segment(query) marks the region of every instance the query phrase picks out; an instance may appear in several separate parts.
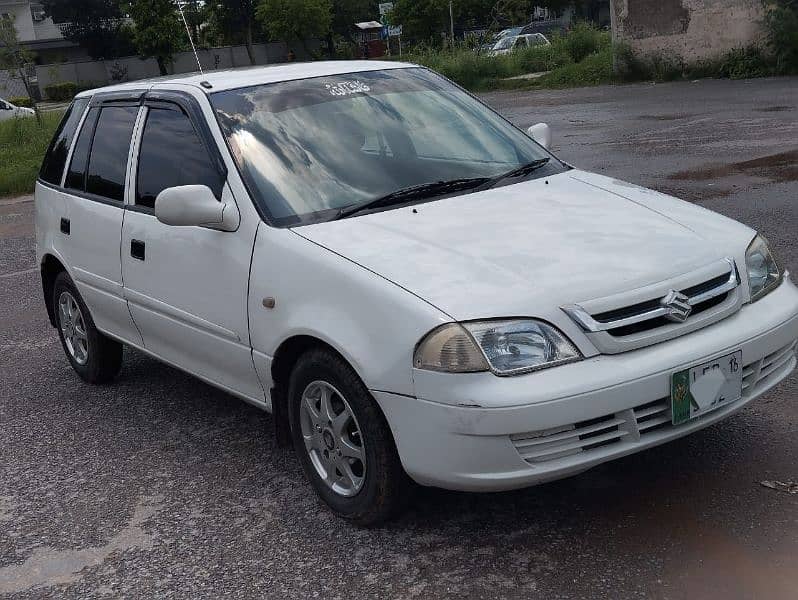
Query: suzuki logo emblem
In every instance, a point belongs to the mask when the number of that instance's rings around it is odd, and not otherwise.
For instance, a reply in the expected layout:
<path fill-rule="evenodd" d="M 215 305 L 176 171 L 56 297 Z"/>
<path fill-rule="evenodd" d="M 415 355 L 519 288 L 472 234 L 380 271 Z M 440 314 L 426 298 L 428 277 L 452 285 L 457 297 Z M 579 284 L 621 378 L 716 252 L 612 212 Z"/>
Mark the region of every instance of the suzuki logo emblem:
<path fill-rule="evenodd" d="M 674 290 L 670 290 L 670 292 L 663 298 L 660 301 L 661 306 L 667 310 L 665 317 L 670 320 L 679 323 L 685 322 L 692 312 L 692 308 L 689 303 L 689 299 L 686 295 Z"/>

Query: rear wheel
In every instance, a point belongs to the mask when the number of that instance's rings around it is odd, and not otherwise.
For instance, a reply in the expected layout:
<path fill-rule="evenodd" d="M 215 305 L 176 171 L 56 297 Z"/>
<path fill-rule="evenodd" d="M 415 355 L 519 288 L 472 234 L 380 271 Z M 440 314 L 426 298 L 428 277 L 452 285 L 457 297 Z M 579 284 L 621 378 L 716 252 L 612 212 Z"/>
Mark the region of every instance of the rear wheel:
<path fill-rule="evenodd" d="M 396 515 L 405 506 L 411 482 L 402 468 L 390 430 L 384 416 L 369 392 L 349 365 L 337 355 L 327 350 L 311 350 L 300 358 L 291 374 L 289 392 L 291 430 L 294 446 L 307 477 L 318 495 L 336 514 L 364 526 L 377 525 Z"/>
<path fill-rule="evenodd" d="M 119 372 L 122 362 L 123 345 L 107 337 L 97 330 L 89 311 L 71 279 L 66 272 L 61 272 L 56 278 L 53 288 L 53 302 L 56 324 L 63 349 L 73 368 L 81 378 L 90 383 L 103 383 L 111 380 Z"/>

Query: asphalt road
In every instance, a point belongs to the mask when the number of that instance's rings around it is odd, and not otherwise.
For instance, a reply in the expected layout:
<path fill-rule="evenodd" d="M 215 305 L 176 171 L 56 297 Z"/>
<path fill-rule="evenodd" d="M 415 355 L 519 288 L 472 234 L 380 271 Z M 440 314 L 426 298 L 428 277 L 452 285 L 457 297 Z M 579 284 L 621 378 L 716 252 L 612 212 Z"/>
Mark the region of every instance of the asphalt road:
<path fill-rule="evenodd" d="M 22 598 L 156 597 L 401 598 L 798 598 L 798 496 L 762 487 L 760 480 L 798 481 L 798 378 L 794 375 L 779 388 L 733 418 L 690 437 L 608 464 L 567 480 L 517 492 L 485 495 L 421 489 L 412 510 L 399 521 L 379 530 L 357 530 L 320 508 L 291 453 L 274 448 L 270 416 L 136 352 L 127 352 L 121 377 L 109 387 L 88 387 L 70 370 L 44 312 L 33 250 L 32 203 L 22 200 L 0 202 L 0 593 Z M 677 194 L 750 224 L 767 235 L 788 267 L 798 273 L 798 78 L 744 82 L 712 81 L 528 93 L 495 93 L 485 98 L 522 127 L 543 120 L 553 125 L 556 151 L 575 165 Z"/>

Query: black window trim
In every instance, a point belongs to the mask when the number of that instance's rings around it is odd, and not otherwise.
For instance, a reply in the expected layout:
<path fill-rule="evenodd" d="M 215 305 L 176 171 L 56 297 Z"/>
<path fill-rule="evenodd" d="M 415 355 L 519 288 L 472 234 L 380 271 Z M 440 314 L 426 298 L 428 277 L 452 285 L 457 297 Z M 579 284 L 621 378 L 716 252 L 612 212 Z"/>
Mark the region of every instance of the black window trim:
<path fill-rule="evenodd" d="M 90 107 L 91 97 L 83 97 L 73 99 L 73 100 L 62 118 L 48 146 L 38 172 L 36 181 L 47 187 L 58 187 L 63 183 L 71 158 L 71 154 L 77 139 L 82 129 L 82 125 Z M 58 179 L 59 184 L 54 184 L 45 180 L 41 176 L 43 167 L 47 159 L 51 154 L 62 131 L 75 106 L 76 101 L 87 99 L 86 105 L 78 118 L 78 124 L 74 134 L 72 142 L 67 150 L 67 154 L 65 163 L 61 170 L 60 176 Z"/>
<path fill-rule="evenodd" d="M 218 173 L 226 184 L 229 172 L 197 99 L 189 93 L 175 90 L 156 90 L 136 89 L 112 92 L 100 92 L 93 95 L 81 116 L 81 123 L 70 148 L 67 162 L 58 185 L 43 180 L 37 176 L 37 182 L 43 186 L 69 195 L 135 212 L 154 214 L 152 209 L 111 199 L 84 191 L 67 188 L 63 185 L 65 180 L 64 176 L 70 165 L 74 146 L 83 129 L 88 112 L 92 107 L 119 106 L 150 106 L 160 108 L 170 108 L 174 110 L 175 106 L 187 116 L 192 124 Z M 136 161 L 136 173 L 138 169 L 138 154 L 132 159 Z M 92 147 L 94 140 L 94 131 L 92 131 Z M 135 138 L 131 135 L 131 145 Z M 94 127 L 96 131 L 96 121 Z"/>
<path fill-rule="evenodd" d="M 102 108 L 106 106 L 141 106 L 147 90 L 141 89 L 112 92 L 99 92 L 92 96 L 81 117 L 81 123 L 70 148 L 67 161 L 59 185 L 50 183 L 38 178 L 37 182 L 46 187 L 72 196 L 123 209 L 125 208 L 124 200 L 118 201 L 84 191 L 65 187 L 65 176 L 68 172 L 73 156 L 74 147 L 85 126 L 88 112 L 91 108 Z M 93 125 L 92 138 L 89 150 L 89 162 L 94 141 L 98 118 Z M 131 144 L 133 138 L 131 133 Z"/>
<path fill-rule="evenodd" d="M 150 109 L 168 110 L 180 112 L 187 117 L 205 150 L 213 166 L 223 182 L 222 191 L 227 183 L 229 173 L 227 167 L 198 102 L 194 96 L 186 92 L 167 90 L 151 90 L 142 98 L 142 105 Z M 147 120 L 149 116 L 149 111 L 138 134 L 138 146 L 136 155 L 134 156 L 135 166 L 133 182 L 134 188 L 134 199 L 138 181 L 138 175 L 142 146 Z M 146 206 L 139 205 L 134 203 L 124 205 L 125 209 L 138 213 L 154 215 L 154 209 Z"/>
<path fill-rule="evenodd" d="M 85 170 L 83 174 L 83 190 L 80 190 L 66 186 L 66 180 L 69 176 L 71 165 L 74 158 L 74 151 L 77 146 L 77 142 L 84 130 L 92 108 L 98 108 L 100 105 L 94 106 L 90 103 L 82 121 L 74 142 L 70 150 L 64 174 L 62 177 L 62 183 L 63 189 L 69 193 L 81 196 L 84 195 L 99 198 L 101 198 L 85 191 L 87 183 L 88 170 L 96 132 L 102 109 L 100 107 L 91 126 L 90 138 L 86 161 Z M 110 202 L 116 202 L 109 199 L 104 199 Z"/>

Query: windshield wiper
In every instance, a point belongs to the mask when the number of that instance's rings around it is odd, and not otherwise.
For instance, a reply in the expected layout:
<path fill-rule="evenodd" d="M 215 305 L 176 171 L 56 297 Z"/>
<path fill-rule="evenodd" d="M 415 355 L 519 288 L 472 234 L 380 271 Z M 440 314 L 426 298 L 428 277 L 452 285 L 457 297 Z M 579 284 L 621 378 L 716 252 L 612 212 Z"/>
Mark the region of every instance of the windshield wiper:
<path fill-rule="evenodd" d="M 341 209 L 332 220 L 346 218 L 363 211 L 375 208 L 388 206 L 416 199 L 425 199 L 454 192 L 474 188 L 489 183 L 493 178 L 478 177 L 480 178 L 467 178 L 425 183 L 411 186 L 397 190 L 386 195 Z"/>
<path fill-rule="evenodd" d="M 492 178 L 485 184 L 484 188 L 492 187 L 499 182 L 504 180 L 528 175 L 550 163 L 550 157 L 545 157 L 531 162 Z"/>

